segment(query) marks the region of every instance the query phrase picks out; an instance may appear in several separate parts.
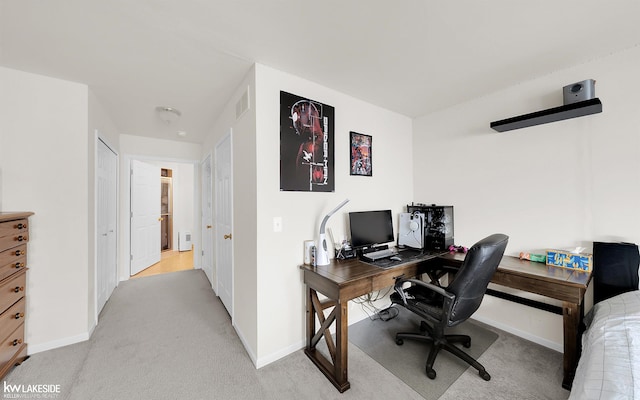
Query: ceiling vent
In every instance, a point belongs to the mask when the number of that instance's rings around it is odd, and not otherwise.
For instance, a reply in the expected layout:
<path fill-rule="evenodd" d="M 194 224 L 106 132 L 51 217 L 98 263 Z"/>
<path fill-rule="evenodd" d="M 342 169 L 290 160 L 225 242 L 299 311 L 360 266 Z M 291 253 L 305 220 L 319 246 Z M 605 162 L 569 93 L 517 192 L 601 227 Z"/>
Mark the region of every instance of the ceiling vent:
<path fill-rule="evenodd" d="M 236 119 L 239 119 L 249 108 L 249 87 L 247 87 L 247 88 L 240 98 L 236 104 Z"/>

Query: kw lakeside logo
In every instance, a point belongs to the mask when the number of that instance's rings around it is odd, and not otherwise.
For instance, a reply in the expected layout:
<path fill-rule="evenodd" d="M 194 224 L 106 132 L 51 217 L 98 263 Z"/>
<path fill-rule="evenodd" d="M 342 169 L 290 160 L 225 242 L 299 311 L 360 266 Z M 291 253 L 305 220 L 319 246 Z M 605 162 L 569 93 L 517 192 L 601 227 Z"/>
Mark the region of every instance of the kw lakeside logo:
<path fill-rule="evenodd" d="M 5 380 L 3 388 L 4 389 L 3 396 L 4 399 L 53 399 L 58 398 L 61 389 L 59 384 L 8 384 Z"/>

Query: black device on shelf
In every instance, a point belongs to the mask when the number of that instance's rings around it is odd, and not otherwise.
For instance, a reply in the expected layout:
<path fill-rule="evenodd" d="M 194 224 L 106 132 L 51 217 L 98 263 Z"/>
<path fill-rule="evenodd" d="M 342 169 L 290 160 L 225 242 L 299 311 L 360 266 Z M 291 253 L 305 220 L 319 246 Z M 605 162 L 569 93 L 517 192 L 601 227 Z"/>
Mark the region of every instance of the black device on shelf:
<path fill-rule="evenodd" d="M 445 206 L 432 204 L 428 205 L 420 203 L 413 203 L 407 206 L 407 212 L 411 213 L 416 212 L 420 212 L 424 214 L 425 218 L 425 227 L 424 232 L 425 238 L 424 242 L 426 250 L 447 250 L 449 246 L 454 244 L 454 221 L 453 206 Z"/>
<path fill-rule="evenodd" d="M 349 212 L 349 217 L 351 240 L 351 246 L 360 253 L 383 249 L 389 247 L 384 244 L 395 241 L 391 210 L 377 210 L 375 211 Z"/>
<path fill-rule="evenodd" d="M 492 122 L 490 123 L 490 127 L 496 131 L 501 132 L 564 120 L 598 113 L 602 112 L 602 104 L 599 98 L 595 98 L 587 100 L 568 104 L 557 107 L 514 117 Z"/>

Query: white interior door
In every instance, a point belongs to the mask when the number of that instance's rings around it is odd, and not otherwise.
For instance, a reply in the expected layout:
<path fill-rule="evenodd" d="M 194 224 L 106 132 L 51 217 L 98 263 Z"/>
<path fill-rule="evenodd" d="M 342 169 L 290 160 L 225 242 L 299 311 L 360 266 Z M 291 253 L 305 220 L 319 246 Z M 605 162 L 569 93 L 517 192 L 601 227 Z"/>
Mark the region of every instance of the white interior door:
<path fill-rule="evenodd" d="M 232 130 L 217 144 L 215 151 L 215 204 L 216 236 L 215 240 L 216 246 L 217 294 L 233 319 L 233 243 L 232 239 L 233 223 L 233 211 L 232 148 Z"/>
<path fill-rule="evenodd" d="M 98 139 L 97 169 L 96 167 L 97 180 L 97 270 L 96 274 L 97 284 L 97 313 L 99 314 L 117 285 L 117 238 L 116 234 L 117 218 L 117 155 L 106 145 Z"/>
<path fill-rule="evenodd" d="M 210 282 L 213 284 L 213 226 L 212 177 L 212 172 L 211 157 L 210 155 L 201 163 L 202 179 L 202 252 L 202 268 Z"/>
<path fill-rule="evenodd" d="M 160 199 L 161 190 L 160 167 L 149 164 L 136 160 L 132 160 L 131 165 L 131 254 L 130 275 L 134 275 L 160 261 L 161 248 Z"/>

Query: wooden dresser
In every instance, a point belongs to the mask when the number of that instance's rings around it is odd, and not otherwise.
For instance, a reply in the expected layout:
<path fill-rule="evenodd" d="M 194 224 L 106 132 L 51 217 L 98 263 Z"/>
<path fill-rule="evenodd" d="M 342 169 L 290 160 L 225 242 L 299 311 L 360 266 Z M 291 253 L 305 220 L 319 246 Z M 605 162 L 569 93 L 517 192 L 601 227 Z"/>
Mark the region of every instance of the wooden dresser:
<path fill-rule="evenodd" d="M 26 311 L 26 297 L 27 243 L 29 239 L 29 229 L 28 217 L 34 214 L 29 212 L 0 212 L 0 380 L 4 377 L 14 365 L 18 365 L 27 358 L 27 345 L 25 341 L 25 334 L 24 323 Z"/>

